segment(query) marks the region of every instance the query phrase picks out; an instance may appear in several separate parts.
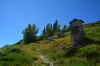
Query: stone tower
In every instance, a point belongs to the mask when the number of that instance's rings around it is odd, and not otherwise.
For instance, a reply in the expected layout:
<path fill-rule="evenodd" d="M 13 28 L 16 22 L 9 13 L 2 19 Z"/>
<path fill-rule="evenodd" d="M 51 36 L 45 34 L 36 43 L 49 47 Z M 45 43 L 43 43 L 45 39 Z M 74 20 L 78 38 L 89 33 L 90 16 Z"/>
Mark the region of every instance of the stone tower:
<path fill-rule="evenodd" d="M 49 40 L 50 42 L 53 41 L 53 37 L 49 37 Z"/>
<path fill-rule="evenodd" d="M 57 34 L 57 40 L 59 38 L 63 38 L 64 36 L 64 35 L 62 31 L 58 31 Z"/>
<path fill-rule="evenodd" d="M 69 22 L 70 26 L 71 34 L 71 46 L 74 46 L 72 47 L 79 45 L 82 41 L 83 43 L 84 37 L 83 28 L 82 23 L 85 23 L 81 20 L 75 19 L 73 21 Z"/>

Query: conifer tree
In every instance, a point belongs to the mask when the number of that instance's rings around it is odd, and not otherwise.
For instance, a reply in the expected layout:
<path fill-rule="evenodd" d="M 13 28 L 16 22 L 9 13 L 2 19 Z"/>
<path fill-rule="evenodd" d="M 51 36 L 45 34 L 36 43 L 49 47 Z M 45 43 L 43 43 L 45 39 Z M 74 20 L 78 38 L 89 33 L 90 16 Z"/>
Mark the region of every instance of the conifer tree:
<path fill-rule="evenodd" d="M 61 25 L 58 25 L 58 22 L 57 19 L 53 25 L 53 33 L 56 34 L 58 30 L 59 32 L 60 30 Z"/>
<path fill-rule="evenodd" d="M 67 27 L 66 23 L 65 26 L 64 24 L 62 30 L 65 34 Z"/>

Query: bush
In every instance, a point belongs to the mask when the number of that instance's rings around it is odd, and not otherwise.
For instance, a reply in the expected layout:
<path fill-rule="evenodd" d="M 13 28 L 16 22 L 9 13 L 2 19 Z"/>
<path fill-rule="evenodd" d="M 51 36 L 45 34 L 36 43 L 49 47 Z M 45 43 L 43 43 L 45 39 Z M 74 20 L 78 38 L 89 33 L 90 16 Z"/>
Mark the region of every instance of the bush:
<path fill-rule="evenodd" d="M 90 29 L 91 28 L 87 28 L 83 31 L 85 32 L 85 37 L 86 37 L 93 40 L 98 41 L 100 41 L 100 36 L 99 38 L 100 34 L 100 27 L 93 27 Z"/>
<path fill-rule="evenodd" d="M 100 26 L 100 21 L 96 21 L 98 22 L 89 23 L 84 25 L 84 28 L 87 28 L 98 27 Z"/>
<path fill-rule="evenodd" d="M 91 64 L 86 60 L 82 58 L 75 57 L 71 57 L 73 58 L 70 58 L 70 65 L 73 66 L 90 66 Z"/>
<path fill-rule="evenodd" d="M 99 56 L 100 52 L 99 49 L 100 51 L 100 46 L 98 45 L 92 44 L 94 45 L 89 45 L 81 48 L 77 50 L 79 51 L 75 54 L 78 56 L 89 58 L 93 58 Z"/>
<path fill-rule="evenodd" d="M 20 66 L 24 65 L 22 66 L 26 65 L 30 65 L 28 64 L 31 63 L 31 58 L 24 53 L 24 51 L 23 51 L 16 45 L 12 45 L 10 46 L 6 46 L 1 49 L 3 49 L 2 53 L 5 53 L 7 55 L 0 57 L 0 66 L 16 66 L 16 65 Z M 4 48 L 5 48 L 6 49 L 4 49 Z"/>

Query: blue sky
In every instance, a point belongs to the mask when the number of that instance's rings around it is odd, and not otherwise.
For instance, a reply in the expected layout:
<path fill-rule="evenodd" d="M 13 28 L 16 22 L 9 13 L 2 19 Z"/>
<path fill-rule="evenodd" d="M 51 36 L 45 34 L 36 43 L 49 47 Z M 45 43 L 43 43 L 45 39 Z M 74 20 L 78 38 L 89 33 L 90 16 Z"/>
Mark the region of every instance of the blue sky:
<path fill-rule="evenodd" d="M 75 18 L 80 19 L 81 19 L 86 23 L 96 22 L 96 21 L 100 20 L 100 0 L 0 0 L 0 47 L 2 47 L 6 44 L 13 44 L 17 42 L 23 38 L 23 36 L 21 32 L 26 28 L 28 24 L 36 24 L 39 29 L 39 33 L 36 35 L 40 35 L 43 29 L 43 27 L 45 27 L 48 23 L 52 23 L 53 24 L 55 22 L 56 18 L 61 26 L 63 26 L 65 24 L 69 25 L 69 22 Z"/>

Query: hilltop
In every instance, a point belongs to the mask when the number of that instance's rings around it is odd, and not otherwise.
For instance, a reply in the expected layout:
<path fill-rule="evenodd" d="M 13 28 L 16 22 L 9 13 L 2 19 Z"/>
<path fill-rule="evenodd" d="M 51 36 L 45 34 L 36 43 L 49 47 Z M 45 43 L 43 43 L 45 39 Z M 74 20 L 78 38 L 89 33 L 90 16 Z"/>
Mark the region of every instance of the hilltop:
<path fill-rule="evenodd" d="M 41 54 L 46 57 L 49 61 L 53 63 L 54 66 L 64 66 L 68 65 L 75 66 L 91 66 L 91 65 L 95 66 L 99 66 L 100 64 L 100 50 L 99 52 L 100 48 L 100 21 L 96 21 L 98 22 L 95 22 L 83 25 L 85 40 L 85 46 L 78 46 L 74 52 L 69 55 L 71 56 L 66 56 L 67 48 L 70 46 L 71 42 L 70 43 L 71 39 L 71 36 L 70 31 L 64 33 L 64 38 L 61 38 L 57 39 L 57 35 L 53 35 L 53 37 L 54 41 L 44 40 L 39 40 L 40 36 L 38 36 L 36 37 L 38 41 L 33 42 L 26 45 L 22 44 L 24 43 L 23 40 L 21 40 L 15 44 L 13 45 L 7 45 L 1 48 L 0 51 L 0 66 L 43 66 L 41 65 L 49 66 L 49 62 L 47 62 L 43 61 L 43 60 L 40 56 Z M 38 53 L 37 51 L 38 48 Z M 38 54 L 41 53 L 40 55 Z"/>

